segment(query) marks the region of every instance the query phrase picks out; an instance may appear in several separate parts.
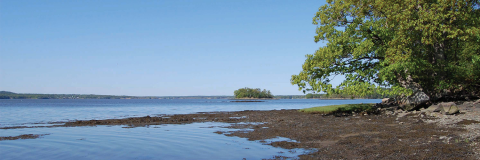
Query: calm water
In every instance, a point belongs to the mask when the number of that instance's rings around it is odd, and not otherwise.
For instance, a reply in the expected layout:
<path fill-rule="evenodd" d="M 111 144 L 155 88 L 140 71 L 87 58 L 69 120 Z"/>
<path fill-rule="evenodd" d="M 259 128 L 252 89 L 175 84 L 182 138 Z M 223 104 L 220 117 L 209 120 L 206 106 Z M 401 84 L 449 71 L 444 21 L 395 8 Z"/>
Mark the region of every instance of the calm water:
<path fill-rule="evenodd" d="M 229 125 L 227 123 L 197 123 L 181 125 L 152 125 L 148 127 L 126 128 L 122 126 L 72 127 L 42 128 L 33 128 L 0 130 L 0 136 L 17 136 L 23 134 L 50 134 L 36 139 L 0 141 L 0 159 L 240 159 L 244 158 L 253 159 L 271 158 L 275 155 L 294 157 L 308 151 L 304 150 L 289 150 L 277 148 L 254 141 L 249 141 L 243 138 L 225 136 L 212 132 L 234 130 L 220 127 Z M 377 103 L 382 100 L 269 100 L 257 103 L 233 103 L 228 100 L 212 100 L 208 99 L 184 100 L 109 100 L 105 99 L 97 100 L 57 100 L 48 99 L 44 100 L 0 100 L 0 127 L 15 126 L 49 125 L 50 122 L 61 122 L 77 120 L 120 118 L 164 114 L 182 114 L 199 112 L 220 111 L 295 109 L 336 104 L 363 103 Z M 286 140 L 280 137 L 267 141 Z"/>

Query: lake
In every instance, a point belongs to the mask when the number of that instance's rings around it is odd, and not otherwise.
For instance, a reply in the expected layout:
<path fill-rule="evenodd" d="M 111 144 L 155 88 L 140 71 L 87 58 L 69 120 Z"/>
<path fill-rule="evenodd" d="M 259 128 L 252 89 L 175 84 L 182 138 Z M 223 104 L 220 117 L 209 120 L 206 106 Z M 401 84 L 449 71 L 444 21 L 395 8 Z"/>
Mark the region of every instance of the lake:
<path fill-rule="evenodd" d="M 25 139 L 0 141 L 0 159 L 136 159 L 257 159 L 272 158 L 277 155 L 281 156 L 294 157 L 310 150 L 296 149 L 291 150 L 273 147 L 264 144 L 273 141 L 287 140 L 281 137 L 265 140 L 268 142 L 250 141 L 244 138 L 232 137 L 214 133 L 218 131 L 232 131 L 236 129 L 223 128 L 229 123 L 207 122 L 177 125 L 172 124 L 164 125 L 151 125 L 147 127 L 121 128 L 125 126 L 68 127 L 40 128 L 0 129 L 0 136 L 16 136 L 24 134 L 47 134 L 37 139 Z M 380 99 L 334 100 L 300 99 L 265 100 L 261 102 L 235 103 L 225 99 L 177 99 L 171 100 L 163 99 L 39 99 L 0 99 L 0 127 L 21 126 L 47 126 L 51 124 L 78 120 L 104 119 L 163 115 L 167 114 L 183 114 L 201 112 L 226 111 L 261 110 L 298 109 L 319 106 L 342 104 L 365 103 L 380 103 Z"/>

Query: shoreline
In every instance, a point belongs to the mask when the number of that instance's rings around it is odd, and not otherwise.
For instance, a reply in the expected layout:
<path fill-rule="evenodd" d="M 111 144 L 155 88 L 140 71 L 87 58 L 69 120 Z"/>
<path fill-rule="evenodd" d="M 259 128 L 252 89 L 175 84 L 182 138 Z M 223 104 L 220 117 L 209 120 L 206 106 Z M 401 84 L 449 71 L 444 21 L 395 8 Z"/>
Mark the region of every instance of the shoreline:
<path fill-rule="evenodd" d="M 174 99 L 178 100 L 191 99 L 216 99 L 237 100 L 272 100 L 293 99 L 308 99 L 327 100 L 347 100 L 368 99 L 383 99 L 381 98 L 353 98 L 355 99 L 347 98 L 260 98 L 262 99 L 254 98 L 244 98 L 238 99 L 227 97 L 220 98 L 216 98 L 216 96 L 202 96 L 201 98 L 193 97 L 186 97 L 188 96 L 183 97 L 179 96 L 180 97 L 149 97 L 145 98 L 141 97 L 127 98 L 0 98 L 0 100 L 150 100 L 148 99 L 154 100 L 158 100 L 156 99 L 163 100 L 170 100 Z"/>
<path fill-rule="evenodd" d="M 272 138 L 281 137 L 288 138 L 295 141 L 283 141 L 268 143 L 268 145 L 289 149 L 297 148 L 312 149 L 317 151 L 298 156 L 302 159 L 393 159 L 401 157 L 405 159 L 423 159 L 427 158 L 442 159 L 460 158 L 465 159 L 479 159 L 479 145 L 480 137 L 476 133 L 480 127 L 480 116 L 475 119 L 478 109 L 473 114 L 467 113 L 437 117 L 426 116 L 420 112 L 409 112 L 399 111 L 395 114 L 382 113 L 369 115 L 357 113 L 347 116 L 336 117 L 332 115 L 310 114 L 299 112 L 295 110 L 269 110 L 265 111 L 251 110 L 244 111 L 224 112 L 202 112 L 191 114 L 162 115 L 157 117 L 135 117 L 120 119 L 92 120 L 83 120 L 71 122 L 67 122 L 63 125 L 43 126 L 48 128 L 57 127 L 71 127 L 105 125 L 127 125 L 122 128 L 143 127 L 151 125 L 172 124 L 180 124 L 208 122 L 214 122 L 231 123 L 225 128 L 235 128 L 241 130 L 232 132 L 215 132 L 215 133 L 261 141 Z M 35 128 L 40 126 L 25 127 L 19 126 L 17 127 L 4 127 L 0 129 Z M 461 118 L 468 115 L 470 120 Z M 254 129 L 246 133 L 245 129 Z"/>

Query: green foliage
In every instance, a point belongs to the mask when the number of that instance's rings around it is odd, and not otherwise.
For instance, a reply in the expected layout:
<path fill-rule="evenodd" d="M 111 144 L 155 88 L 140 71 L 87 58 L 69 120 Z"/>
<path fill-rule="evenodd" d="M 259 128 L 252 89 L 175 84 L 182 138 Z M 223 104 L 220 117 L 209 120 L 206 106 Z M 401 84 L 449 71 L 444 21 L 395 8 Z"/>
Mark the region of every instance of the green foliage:
<path fill-rule="evenodd" d="M 347 106 L 345 105 L 333 105 L 329 106 L 324 106 L 308 108 L 302 109 L 298 111 L 308 113 L 325 114 L 329 114 L 333 113 L 333 112 L 338 110 L 338 108 Z"/>
<path fill-rule="evenodd" d="M 314 98 L 320 98 L 323 96 L 320 94 L 315 94 L 309 93 L 307 94 L 306 94 L 305 98 L 309 99 Z"/>
<path fill-rule="evenodd" d="M 269 90 L 265 90 L 265 88 L 263 91 L 259 88 L 254 89 L 245 87 L 234 91 L 234 97 L 237 98 L 272 98 L 274 97 Z"/>
<path fill-rule="evenodd" d="M 344 104 L 342 105 L 336 105 L 324 106 L 308 108 L 303 109 L 299 110 L 301 112 L 317 114 L 327 114 L 342 113 L 361 112 L 372 112 L 375 110 L 374 107 L 375 104 Z"/>
<path fill-rule="evenodd" d="M 348 92 L 341 92 L 337 94 L 314 94 L 310 93 L 306 94 L 305 98 L 310 99 L 310 98 L 327 99 L 344 99 L 348 98 L 353 99 L 357 98 L 358 99 L 375 99 L 390 98 L 394 98 L 395 96 L 396 95 L 390 93 L 393 92 L 391 88 L 373 88 L 369 93 L 362 96 L 358 95 L 350 95 L 346 93 Z M 382 90 L 380 91 L 375 91 L 377 90 Z"/>
<path fill-rule="evenodd" d="M 480 79 L 480 0 L 428 0 L 424 1 L 412 0 L 385 0 L 381 1 L 369 0 L 327 0 L 328 4 L 320 7 L 313 20 L 313 24 L 318 25 L 314 42 L 327 41 L 326 46 L 320 48 L 312 55 L 306 55 L 306 60 L 300 73 L 292 76 L 291 83 L 299 86 L 299 90 L 319 92 L 326 92 L 330 94 L 345 94 L 357 96 L 363 96 L 375 93 L 394 95 L 408 95 L 418 91 L 422 91 L 432 98 L 440 98 L 446 95 L 450 96 L 460 94 L 479 95 Z M 343 75 L 347 78 L 338 87 L 333 87 L 330 83 L 335 75 Z M 380 89 L 380 85 L 390 88 L 389 90 Z"/>

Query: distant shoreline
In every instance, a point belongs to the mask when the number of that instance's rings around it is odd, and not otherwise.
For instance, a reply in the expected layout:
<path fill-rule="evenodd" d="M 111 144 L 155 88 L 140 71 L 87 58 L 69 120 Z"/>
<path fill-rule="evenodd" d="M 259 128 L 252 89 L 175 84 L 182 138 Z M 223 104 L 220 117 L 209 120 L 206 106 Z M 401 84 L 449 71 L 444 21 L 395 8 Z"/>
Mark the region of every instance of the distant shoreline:
<path fill-rule="evenodd" d="M 106 95 L 84 94 L 47 94 L 25 93 L 17 93 L 5 91 L 0 91 L 0 99 L 218 99 L 241 100 L 268 100 L 291 99 L 308 99 L 331 100 L 346 100 L 352 98 L 306 98 L 306 95 L 277 95 L 273 98 L 236 98 L 233 96 L 137 96 L 115 95 Z M 380 98 L 353 98 L 356 99 L 382 99 Z"/>
<path fill-rule="evenodd" d="M 278 98 L 231 98 L 233 99 L 229 99 L 232 100 L 278 100 Z"/>
<path fill-rule="evenodd" d="M 312 99 L 321 100 L 348 100 L 367 99 L 382 99 L 380 98 L 353 98 L 355 99 L 347 98 L 331 98 L 327 99 L 311 98 L 281 98 L 261 99 L 243 99 L 225 98 L 221 98 L 213 97 L 215 98 L 210 97 L 203 96 L 199 97 L 168 97 L 148 98 L 141 97 L 131 98 L 0 98 L 0 100 L 3 99 L 9 99 L 16 100 L 21 99 L 19 100 L 25 99 L 29 99 L 33 100 L 34 99 L 38 100 L 43 99 L 60 99 L 69 100 L 67 99 L 73 100 L 78 99 L 76 100 L 83 99 L 110 99 L 125 100 L 144 99 L 172 99 L 170 100 L 177 99 L 216 99 L 235 100 L 240 100 L 238 101 L 245 100 L 272 100 L 291 99 L 309 99 L 314 100 Z"/>

